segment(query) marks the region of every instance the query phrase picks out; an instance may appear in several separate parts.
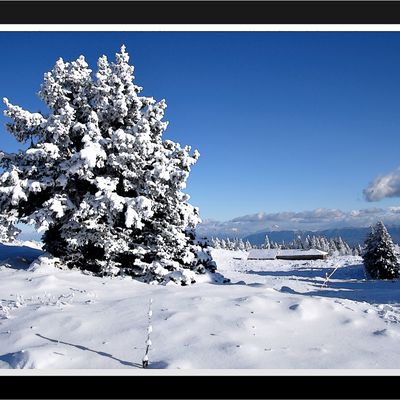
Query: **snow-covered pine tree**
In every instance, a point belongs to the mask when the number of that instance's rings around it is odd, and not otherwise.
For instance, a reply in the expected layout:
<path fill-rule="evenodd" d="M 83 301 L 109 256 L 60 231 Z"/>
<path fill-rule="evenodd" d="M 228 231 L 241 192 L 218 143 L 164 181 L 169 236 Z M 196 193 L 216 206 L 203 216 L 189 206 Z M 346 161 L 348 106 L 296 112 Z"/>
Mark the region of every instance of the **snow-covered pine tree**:
<path fill-rule="evenodd" d="M 353 254 L 352 249 L 349 244 L 345 241 L 343 241 L 344 243 L 346 254 L 344 255 L 351 255 Z"/>
<path fill-rule="evenodd" d="M 219 249 L 220 247 L 220 239 L 219 241 L 218 237 L 216 238 L 212 238 L 212 241 L 211 246 L 216 249 Z"/>
<path fill-rule="evenodd" d="M 329 253 L 329 242 L 327 238 L 325 237 L 321 237 L 321 250 Z"/>
<path fill-rule="evenodd" d="M 365 241 L 365 248 L 363 254 L 363 259 L 366 270 L 372 279 L 391 279 L 398 278 L 400 274 L 400 266 L 395 254 L 393 241 L 383 222 L 380 221 L 371 227 L 371 231 Z"/>
<path fill-rule="evenodd" d="M 295 242 L 295 246 L 296 246 L 295 248 L 299 249 L 303 249 L 304 247 L 303 241 L 301 235 L 298 235 Z"/>
<path fill-rule="evenodd" d="M 395 243 L 394 246 L 394 250 L 397 257 L 400 257 L 400 248 L 399 244 Z"/>
<path fill-rule="evenodd" d="M 265 249 L 269 249 L 271 248 L 270 239 L 269 241 L 269 236 L 267 235 L 265 235 L 264 243 L 263 248 Z"/>
<path fill-rule="evenodd" d="M 229 247 L 230 245 L 230 250 L 236 250 L 237 245 L 237 241 L 236 238 L 234 238 L 231 240 L 230 241 Z"/>
<path fill-rule="evenodd" d="M 317 247 L 317 240 L 315 235 L 313 235 L 310 240 L 310 246 L 312 249 L 316 249 Z"/>
<path fill-rule="evenodd" d="M 239 239 L 235 238 L 231 241 L 231 249 L 233 250 L 237 250 L 238 248 L 238 240 Z"/>
<path fill-rule="evenodd" d="M 346 255 L 347 253 L 347 248 L 345 243 L 341 237 L 340 236 L 335 240 L 337 247 L 337 249 L 339 253 L 339 255 Z"/>
<path fill-rule="evenodd" d="M 199 153 L 170 140 L 163 140 L 162 136 L 168 124 L 163 119 L 166 101 L 157 102 L 151 97 L 139 96 L 142 88 L 134 84 L 133 66 L 129 65 L 129 57 L 123 45 L 120 52 L 116 54 L 116 61 L 110 63 L 105 56 L 99 57 L 97 73 L 94 78 L 83 56 L 72 62 L 64 62 L 60 57 L 51 72 L 46 73 L 38 94 L 50 111 L 48 115 L 28 112 L 4 99 L 7 109 L 4 114 L 13 120 L 6 127 L 21 142 L 32 141 L 29 149 L 13 154 L 0 153 L 0 166 L 4 171 L 0 177 L 0 206 L 1 226 L 7 228 L 8 236 L 13 236 L 12 226 L 17 222 L 34 224 L 39 231 L 45 231 L 43 238 L 45 249 L 53 255 L 61 258 L 68 267 L 76 267 L 104 275 L 127 274 L 147 282 L 172 280 L 185 284 L 195 281 L 195 273 L 204 273 L 206 269 L 216 269 L 212 262 L 200 261 L 197 253 L 205 253 L 195 243 L 194 229 L 200 221 L 197 209 L 188 203 L 189 196 L 183 192 L 192 166 L 198 159 Z"/>
<path fill-rule="evenodd" d="M 332 238 L 330 238 L 328 244 L 329 242 L 329 254 L 332 255 L 338 255 L 338 250 L 337 245 L 334 239 Z"/>
<path fill-rule="evenodd" d="M 361 246 L 358 243 L 356 246 L 355 245 L 351 251 L 351 254 L 354 256 L 361 256 L 362 252 Z"/>
<path fill-rule="evenodd" d="M 304 249 L 309 250 L 311 247 L 311 239 L 309 235 L 307 235 L 304 242 Z"/>

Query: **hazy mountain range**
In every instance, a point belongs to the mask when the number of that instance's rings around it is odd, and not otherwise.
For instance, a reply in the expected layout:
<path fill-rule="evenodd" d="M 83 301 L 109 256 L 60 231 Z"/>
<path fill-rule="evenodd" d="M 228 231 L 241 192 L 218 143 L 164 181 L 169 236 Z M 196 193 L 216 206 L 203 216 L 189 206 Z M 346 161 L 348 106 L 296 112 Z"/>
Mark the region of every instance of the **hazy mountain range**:
<path fill-rule="evenodd" d="M 370 228 L 364 227 L 349 228 L 330 229 L 315 231 L 296 231 L 290 230 L 257 232 L 244 237 L 244 240 L 249 240 L 249 242 L 255 245 L 264 244 L 265 236 L 268 235 L 270 240 L 280 243 L 281 241 L 290 242 L 298 236 L 304 237 L 308 235 L 317 235 L 329 238 L 341 236 L 350 246 L 363 243 L 367 235 L 370 231 Z M 400 226 L 387 227 L 387 228 L 392 237 L 393 241 L 396 243 L 400 243 Z"/>

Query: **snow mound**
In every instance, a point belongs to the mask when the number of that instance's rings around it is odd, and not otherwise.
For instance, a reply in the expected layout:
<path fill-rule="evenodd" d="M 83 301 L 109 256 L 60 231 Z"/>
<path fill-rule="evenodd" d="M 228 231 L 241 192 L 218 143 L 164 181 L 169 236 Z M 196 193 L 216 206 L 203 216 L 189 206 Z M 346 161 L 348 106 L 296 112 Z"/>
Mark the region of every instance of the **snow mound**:
<path fill-rule="evenodd" d="M 30 264 L 29 271 L 35 272 L 33 271 L 48 272 L 54 272 L 55 269 L 68 269 L 65 267 L 63 267 L 63 265 L 57 257 L 53 257 L 53 256 L 47 253 L 45 253 L 45 254 L 39 257 L 34 261 Z"/>

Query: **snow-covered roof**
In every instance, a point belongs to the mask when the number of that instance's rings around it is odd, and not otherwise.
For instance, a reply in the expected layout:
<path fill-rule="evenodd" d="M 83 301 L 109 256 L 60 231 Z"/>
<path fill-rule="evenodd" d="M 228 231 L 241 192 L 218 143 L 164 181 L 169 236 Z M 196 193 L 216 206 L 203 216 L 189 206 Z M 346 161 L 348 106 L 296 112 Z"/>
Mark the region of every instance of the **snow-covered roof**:
<path fill-rule="evenodd" d="M 280 256 L 287 257 L 301 257 L 308 256 L 312 257 L 319 256 L 324 256 L 329 253 L 316 249 L 311 249 L 307 250 L 299 249 L 253 249 L 249 251 L 247 259 L 258 259 L 265 260 L 269 259 L 273 260 Z"/>
<path fill-rule="evenodd" d="M 249 252 L 248 259 L 275 259 L 277 255 L 278 251 L 277 249 L 251 249 Z"/>
<path fill-rule="evenodd" d="M 317 256 L 326 255 L 329 253 L 316 249 L 311 249 L 307 250 L 301 249 L 282 249 L 280 250 L 279 251 L 279 255 L 286 256 L 298 256 L 296 255 L 303 256 L 307 256 L 305 255 L 312 256 Z"/>

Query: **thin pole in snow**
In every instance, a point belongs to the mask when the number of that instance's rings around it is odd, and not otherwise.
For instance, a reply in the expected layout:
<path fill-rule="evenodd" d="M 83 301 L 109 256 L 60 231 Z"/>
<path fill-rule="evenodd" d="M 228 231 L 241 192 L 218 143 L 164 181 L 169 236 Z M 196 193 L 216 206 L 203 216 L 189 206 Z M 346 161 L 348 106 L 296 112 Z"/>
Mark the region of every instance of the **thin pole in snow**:
<path fill-rule="evenodd" d="M 149 360 L 148 356 L 150 348 L 152 344 L 150 337 L 150 335 L 152 331 L 151 319 L 152 315 L 152 308 L 151 308 L 153 300 L 151 297 L 149 301 L 148 320 L 147 334 L 146 345 L 146 351 L 144 356 L 142 360 L 142 364 L 143 368 L 147 368 L 149 364 Z"/>

